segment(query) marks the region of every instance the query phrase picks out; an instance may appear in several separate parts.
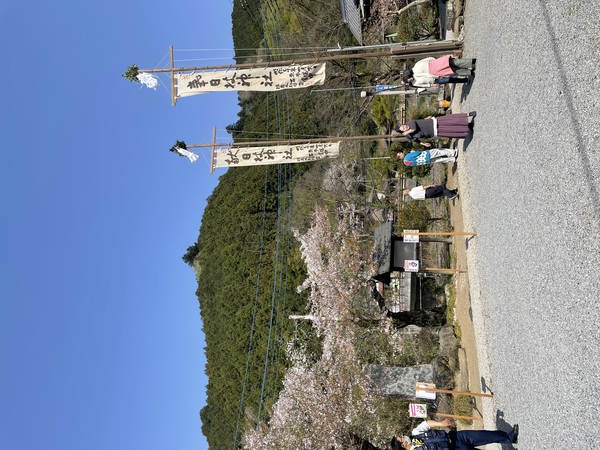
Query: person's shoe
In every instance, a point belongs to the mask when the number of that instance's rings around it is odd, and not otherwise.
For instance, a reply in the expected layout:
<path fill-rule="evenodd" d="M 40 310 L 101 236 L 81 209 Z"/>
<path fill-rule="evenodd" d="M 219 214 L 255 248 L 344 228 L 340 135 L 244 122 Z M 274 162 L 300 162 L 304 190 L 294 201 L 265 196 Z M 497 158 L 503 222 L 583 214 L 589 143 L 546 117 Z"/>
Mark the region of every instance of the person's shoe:
<path fill-rule="evenodd" d="M 518 443 L 519 427 L 518 423 L 513 426 L 512 432 L 510 433 L 511 437 L 511 442 L 514 444 Z"/>
<path fill-rule="evenodd" d="M 469 117 L 473 117 L 473 118 L 477 116 L 477 115 L 476 111 L 472 111 L 468 113 Z"/>
<path fill-rule="evenodd" d="M 456 160 L 458 157 L 458 153 L 459 153 L 457 149 L 454 149 L 453 152 L 453 156 Z"/>
<path fill-rule="evenodd" d="M 457 198 L 458 196 L 459 198 L 459 194 L 457 189 L 452 197 L 451 196 L 449 200 L 452 200 Z"/>

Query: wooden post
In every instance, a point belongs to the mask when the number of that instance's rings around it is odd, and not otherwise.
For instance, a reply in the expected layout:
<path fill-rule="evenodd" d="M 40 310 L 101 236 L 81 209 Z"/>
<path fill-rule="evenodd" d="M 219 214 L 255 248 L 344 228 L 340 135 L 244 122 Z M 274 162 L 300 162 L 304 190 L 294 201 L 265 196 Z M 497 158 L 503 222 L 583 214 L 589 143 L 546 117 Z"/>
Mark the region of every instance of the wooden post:
<path fill-rule="evenodd" d="M 173 46 L 169 46 L 170 56 L 170 67 L 171 71 L 170 74 L 171 86 L 172 106 L 176 106 L 177 99 L 176 98 L 175 80 L 174 73 L 174 57 Z"/>
<path fill-rule="evenodd" d="M 364 135 L 362 136 L 340 137 L 326 137 L 306 139 L 273 140 L 271 141 L 255 141 L 239 142 L 219 143 L 213 142 L 209 144 L 185 144 L 189 148 L 222 147 L 234 148 L 268 145 L 305 144 L 331 142 L 365 141 L 369 140 L 376 141 L 382 139 L 393 138 L 395 141 L 404 142 L 408 140 L 402 136 L 386 135 Z"/>
<path fill-rule="evenodd" d="M 446 390 L 421 386 L 420 385 L 419 390 L 424 391 L 444 393 L 455 395 L 479 396 L 482 397 L 493 397 L 493 394 L 477 393 L 470 392 L 466 391 L 462 391 Z"/>
<path fill-rule="evenodd" d="M 283 66 L 295 64 L 311 64 L 330 61 L 336 61 L 348 59 L 361 59 L 375 57 L 392 57 L 406 59 L 414 59 L 440 55 L 445 55 L 455 50 L 459 52 L 462 47 L 463 43 L 457 40 L 448 40 L 444 41 L 407 43 L 401 43 L 390 45 L 390 50 L 385 52 L 369 52 L 294 59 L 290 60 L 233 64 L 209 66 L 198 66 L 177 68 L 139 69 L 139 72 L 154 73 L 162 73 L 169 72 L 173 74 L 176 71 L 203 71 L 223 69 L 237 69 L 266 68 L 276 66 Z"/>
<path fill-rule="evenodd" d="M 430 268 L 424 267 L 426 268 L 421 268 L 420 272 L 427 271 L 431 272 L 448 273 L 465 273 L 468 271 L 460 269 L 442 268 Z"/>
<path fill-rule="evenodd" d="M 213 174 L 215 167 L 216 153 L 217 147 L 234 148 L 246 148 L 264 145 L 280 145 L 305 144 L 331 142 L 366 141 L 368 140 L 375 141 L 382 139 L 392 138 L 396 141 L 407 141 L 407 138 L 390 135 L 369 135 L 346 137 L 327 137 L 308 139 L 295 139 L 283 140 L 261 141 L 218 143 L 216 141 L 216 128 L 214 126 L 212 142 L 207 144 L 186 144 L 186 148 L 211 148 L 211 154 L 210 173 Z"/>
<path fill-rule="evenodd" d="M 481 421 L 484 419 L 480 418 L 471 416 L 453 415 L 455 414 L 447 414 L 435 412 L 434 415 L 442 417 L 453 418 L 459 419 L 474 420 Z"/>
<path fill-rule="evenodd" d="M 442 235 L 455 236 L 476 236 L 476 233 L 472 232 L 460 231 L 448 231 L 446 232 L 416 232 L 404 233 L 403 231 L 403 237 L 407 234 L 411 235 L 426 236 L 438 236 Z"/>
<path fill-rule="evenodd" d="M 216 150 L 215 145 L 216 147 L 216 127 L 217 126 L 213 127 L 212 143 L 211 148 L 210 167 L 210 171 L 211 175 L 214 171 L 215 167 L 216 154 Z"/>

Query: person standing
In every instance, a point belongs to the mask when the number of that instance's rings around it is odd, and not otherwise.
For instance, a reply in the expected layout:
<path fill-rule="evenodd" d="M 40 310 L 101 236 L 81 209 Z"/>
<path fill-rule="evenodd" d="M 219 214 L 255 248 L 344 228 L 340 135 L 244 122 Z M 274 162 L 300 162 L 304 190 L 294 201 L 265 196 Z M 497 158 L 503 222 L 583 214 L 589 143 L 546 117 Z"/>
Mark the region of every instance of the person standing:
<path fill-rule="evenodd" d="M 516 444 L 518 440 L 519 429 L 518 425 L 514 425 L 510 432 L 506 432 L 498 430 L 469 430 L 453 431 L 447 432 L 443 430 L 432 430 L 433 427 L 449 427 L 454 423 L 448 419 L 439 422 L 431 420 L 424 421 L 411 431 L 410 435 L 402 435 L 394 436 L 391 440 L 391 450 L 407 450 L 420 449 L 424 450 L 435 449 L 464 450 L 472 450 L 477 447 L 493 443 L 510 444 Z"/>
<path fill-rule="evenodd" d="M 403 189 L 403 196 L 409 196 L 415 200 L 421 200 L 441 197 L 443 196 L 447 198 L 452 199 L 458 197 L 458 189 L 448 189 L 445 185 L 441 185 L 429 184 L 431 185 L 420 186 L 410 189 Z"/>
<path fill-rule="evenodd" d="M 430 147 L 432 145 L 426 142 L 422 143 L 420 139 L 427 139 L 436 137 L 449 138 L 464 138 L 468 136 L 473 124 L 473 120 L 476 115 L 475 111 L 467 113 L 449 114 L 435 117 L 431 116 L 424 119 L 412 120 L 405 124 L 400 125 L 397 130 L 392 131 L 392 136 L 403 136 L 426 147 Z"/>
<path fill-rule="evenodd" d="M 468 78 L 458 78 L 458 76 L 465 77 L 471 77 L 475 69 L 476 59 L 472 58 L 464 59 L 460 58 L 456 58 L 451 55 L 446 55 L 439 58 L 429 57 L 418 61 L 412 69 L 408 69 L 403 72 L 402 84 L 409 84 L 415 87 L 431 87 L 435 84 L 458 83 L 468 82 Z"/>
<path fill-rule="evenodd" d="M 455 162 L 459 152 L 457 150 L 442 148 L 434 148 L 429 150 L 419 151 L 412 151 L 407 154 L 399 152 L 395 155 L 398 159 L 403 161 L 404 165 L 412 167 L 413 166 L 427 165 L 437 163 L 448 163 Z"/>

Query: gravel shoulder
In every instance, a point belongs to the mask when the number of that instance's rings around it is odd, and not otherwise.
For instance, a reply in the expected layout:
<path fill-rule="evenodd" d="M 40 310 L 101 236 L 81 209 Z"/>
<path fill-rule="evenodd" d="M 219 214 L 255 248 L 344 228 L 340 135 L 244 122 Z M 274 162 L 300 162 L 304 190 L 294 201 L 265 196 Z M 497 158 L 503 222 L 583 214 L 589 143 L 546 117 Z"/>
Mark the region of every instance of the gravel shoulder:
<path fill-rule="evenodd" d="M 556 423 L 569 432 L 569 445 L 581 449 L 600 429 L 599 423 L 581 418 L 596 418 L 600 413 L 600 396 L 596 387 L 600 368 L 600 313 L 597 306 L 600 289 L 600 160 L 600 77 L 598 73 L 600 2 L 589 0 L 566 2 L 555 0 L 503 0 L 496 2 L 468 0 L 465 6 L 465 55 L 478 58 L 476 80 L 462 93 L 455 92 L 456 109 L 478 111 L 473 137 L 461 144 L 458 175 L 464 227 L 478 232 L 466 248 L 469 288 L 480 379 L 494 391 L 495 399 L 482 401 L 485 428 L 507 429 L 513 422 L 521 425 L 520 448 L 546 448 L 556 445 Z"/>
<path fill-rule="evenodd" d="M 473 309 L 470 292 L 470 280 L 474 274 L 470 273 L 467 257 L 467 246 L 477 237 L 454 236 L 452 248 L 456 258 L 456 268 L 466 270 L 466 273 L 457 274 L 454 278 L 454 284 L 456 291 L 455 320 L 460 328 L 460 343 L 459 354 L 460 372 L 457 378 L 457 390 L 466 391 L 491 393 L 486 385 L 482 385 L 479 367 L 481 360 L 484 364 L 488 355 L 478 353 L 484 350 L 478 346 L 478 337 L 475 329 Z M 472 231 L 463 221 L 462 207 L 463 189 L 460 187 L 460 197 L 458 201 L 450 202 L 450 218 L 452 227 L 456 231 Z M 459 176 L 460 170 L 460 159 L 448 172 L 448 178 L 447 182 L 449 186 L 460 186 Z M 473 416 L 482 418 L 484 414 L 483 402 L 488 400 L 481 397 L 474 397 L 474 407 Z M 479 429 L 483 428 L 483 421 L 473 421 L 473 425 L 468 428 Z"/>

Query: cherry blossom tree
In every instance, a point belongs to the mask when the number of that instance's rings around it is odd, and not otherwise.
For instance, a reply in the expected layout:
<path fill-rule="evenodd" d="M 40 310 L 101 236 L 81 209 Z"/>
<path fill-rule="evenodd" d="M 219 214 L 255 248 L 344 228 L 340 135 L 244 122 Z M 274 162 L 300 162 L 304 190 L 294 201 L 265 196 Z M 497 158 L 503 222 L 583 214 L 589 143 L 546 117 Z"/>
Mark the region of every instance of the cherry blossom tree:
<path fill-rule="evenodd" d="M 338 224 L 333 224 L 326 210 L 318 207 L 314 213 L 312 225 L 305 234 L 296 236 L 300 242 L 303 257 L 307 267 L 308 277 L 299 289 L 310 289 L 309 300 L 309 314 L 317 333 L 322 339 L 322 356 L 317 362 L 309 364 L 310 359 L 297 347 L 287 353 L 292 364 L 283 381 L 284 386 L 267 422 L 246 433 L 244 441 L 245 448 L 258 450 L 267 449 L 322 449 L 350 448 L 352 434 L 358 424 L 375 424 L 375 397 L 370 391 L 363 369 L 357 360 L 353 342 L 356 325 L 352 318 L 351 310 L 353 299 L 357 292 L 362 292 L 373 270 L 369 249 L 365 249 L 360 233 L 351 227 L 348 216 L 342 217 Z M 382 316 L 381 321 L 389 320 Z"/>

